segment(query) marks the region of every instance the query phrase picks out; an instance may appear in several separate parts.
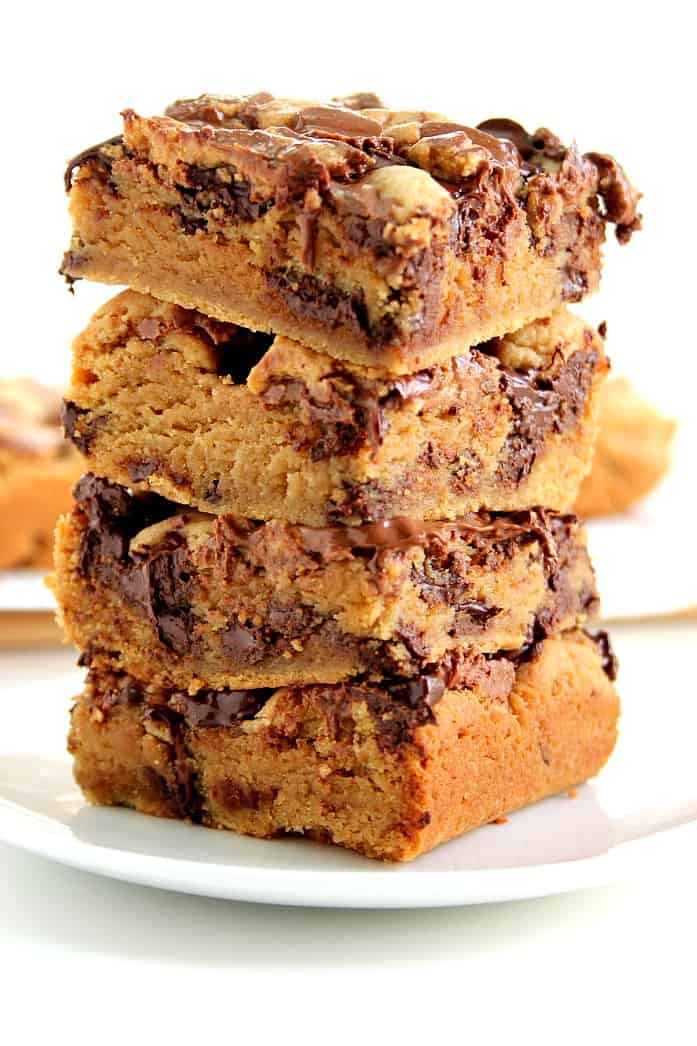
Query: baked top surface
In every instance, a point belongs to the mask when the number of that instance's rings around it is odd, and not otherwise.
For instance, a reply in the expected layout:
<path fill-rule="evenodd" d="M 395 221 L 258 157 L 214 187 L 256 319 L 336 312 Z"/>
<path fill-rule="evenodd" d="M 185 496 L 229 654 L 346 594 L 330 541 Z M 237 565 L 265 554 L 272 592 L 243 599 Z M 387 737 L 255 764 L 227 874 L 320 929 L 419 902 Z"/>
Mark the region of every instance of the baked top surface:
<path fill-rule="evenodd" d="M 206 168 L 229 163 L 250 183 L 247 218 L 260 217 L 259 205 L 272 197 L 277 201 L 306 197 L 308 190 L 323 194 L 330 190 L 349 212 L 352 207 L 401 223 L 420 214 L 448 218 L 454 214 L 457 195 L 492 176 L 512 195 L 523 196 L 531 179 L 544 178 L 559 171 L 565 162 L 573 162 L 603 197 L 606 219 L 617 224 L 617 236 L 625 241 L 638 226 L 638 195 L 615 160 L 601 153 L 581 155 L 575 145 L 568 147 L 544 127 L 531 134 L 511 119 L 490 119 L 474 128 L 451 120 L 439 113 L 387 109 L 377 104 L 362 108 L 274 97 L 266 92 L 248 96 L 205 95 L 172 103 L 162 116 L 143 118 L 130 108 L 123 111 L 126 146 L 137 147 L 148 141 L 153 161 L 166 164 L 197 163 Z M 68 166 L 65 183 L 69 189 L 74 170 L 120 144 L 119 137 L 79 154 Z M 360 96 L 349 103 L 379 100 Z"/>

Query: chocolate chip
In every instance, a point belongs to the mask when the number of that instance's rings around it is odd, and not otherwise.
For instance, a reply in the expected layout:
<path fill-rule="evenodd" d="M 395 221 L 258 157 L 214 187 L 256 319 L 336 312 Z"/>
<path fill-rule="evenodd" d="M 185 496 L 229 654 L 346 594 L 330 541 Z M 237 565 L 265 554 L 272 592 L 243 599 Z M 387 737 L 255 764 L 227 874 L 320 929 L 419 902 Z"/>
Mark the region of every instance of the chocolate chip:
<path fill-rule="evenodd" d="M 103 152 L 104 148 L 121 144 L 123 140 L 122 135 L 117 135 L 98 144 L 87 148 L 71 159 L 66 168 L 64 176 L 64 184 L 66 192 L 71 192 L 73 175 L 77 168 L 88 163 L 110 173 L 111 169 L 111 158 Z"/>
<path fill-rule="evenodd" d="M 249 181 L 240 177 L 233 167 L 222 165 L 211 168 L 194 165 L 183 167 L 182 181 L 176 187 L 182 199 L 179 210 L 186 232 L 191 231 L 187 226 L 206 228 L 210 210 L 214 211 L 216 220 L 220 221 L 220 212 L 227 219 L 246 221 L 258 221 L 274 204 L 273 198 L 260 201 L 252 199 L 252 189 Z"/>
<path fill-rule="evenodd" d="M 142 482 L 148 479 L 153 473 L 157 471 L 160 466 L 160 461 L 153 459 L 136 462 L 129 462 L 127 466 L 130 478 L 133 483 Z"/>
<path fill-rule="evenodd" d="M 262 631 L 252 626 L 246 626 L 233 619 L 224 630 L 219 633 L 222 650 L 237 664 L 255 665 L 264 659 L 268 653 Z"/>
<path fill-rule="evenodd" d="M 608 633 L 604 630 L 599 630 L 594 633 L 586 629 L 586 634 L 595 644 L 601 658 L 603 670 L 611 681 L 615 681 L 617 677 L 618 667 L 618 661 L 613 649 L 611 643 Z"/>
<path fill-rule="evenodd" d="M 88 456 L 93 441 L 99 430 L 105 426 L 108 420 L 108 414 L 93 416 L 88 408 L 82 408 L 73 402 L 65 400 L 62 405 L 60 418 L 65 436 L 82 453 Z"/>
<path fill-rule="evenodd" d="M 178 693 L 172 698 L 172 702 L 179 712 L 195 727 L 229 727 L 234 723 L 253 718 L 269 698 L 274 691 L 269 689 L 253 689 L 212 691 L 208 690 L 201 691 L 193 695 Z"/>
<path fill-rule="evenodd" d="M 151 620 L 162 643 L 177 654 L 187 654 L 192 646 L 194 621 L 190 607 L 192 566 L 185 538 L 177 533 L 166 534 L 159 544 L 145 553 L 132 556 L 130 563 L 121 570 L 117 579 L 117 585 L 128 601 L 141 607 Z"/>
<path fill-rule="evenodd" d="M 295 275 L 283 269 L 266 271 L 265 277 L 270 287 L 281 299 L 286 306 L 297 316 L 316 320 L 325 326 L 334 327 L 348 327 L 362 334 L 368 334 L 371 330 L 362 290 L 351 294 L 325 283 L 318 278 L 309 274 Z"/>
<path fill-rule="evenodd" d="M 506 439 L 497 470 L 498 478 L 512 486 L 518 486 L 529 474 L 538 456 L 550 434 L 567 432 L 578 424 L 584 412 L 599 357 L 594 347 L 575 350 L 566 360 L 557 352 L 547 371 L 534 370 L 518 371 L 505 367 L 501 368 L 500 385 L 512 408 L 511 430 Z"/>
<path fill-rule="evenodd" d="M 202 799 L 197 789 L 192 770 L 192 766 L 184 735 L 184 724 L 181 716 L 166 706 L 146 708 L 143 714 L 143 723 L 147 732 L 150 723 L 155 725 L 155 734 L 165 747 L 169 757 L 166 768 L 174 779 L 175 787 L 171 789 L 166 773 L 159 774 L 170 797 L 175 802 L 181 817 L 197 823 L 202 819 Z"/>

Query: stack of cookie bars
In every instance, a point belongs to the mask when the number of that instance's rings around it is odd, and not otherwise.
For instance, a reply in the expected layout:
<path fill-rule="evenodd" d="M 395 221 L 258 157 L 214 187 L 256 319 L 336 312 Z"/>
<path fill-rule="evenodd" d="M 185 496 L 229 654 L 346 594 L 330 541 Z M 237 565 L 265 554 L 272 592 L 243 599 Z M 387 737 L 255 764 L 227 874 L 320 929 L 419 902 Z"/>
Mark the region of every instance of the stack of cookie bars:
<path fill-rule="evenodd" d="M 131 287 L 103 306 L 75 343 L 73 375 L 64 410 L 65 429 L 90 469 L 75 489 L 74 509 L 58 523 L 54 585 L 64 626 L 90 672 L 74 707 L 69 744 L 78 781 L 88 799 L 264 837 L 293 832 L 342 845 L 376 858 L 405 860 L 532 801 L 578 784 L 602 768 L 615 743 L 618 706 L 608 641 L 581 628 L 598 601 L 582 528 L 569 510 L 589 467 L 595 435 L 598 391 L 608 369 L 602 336 L 563 308 L 597 286 L 605 226 L 612 221 L 622 242 L 638 227 L 637 196 L 613 158 L 566 147 L 546 129 L 530 135 L 510 120 L 489 121 L 475 130 L 431 113 L 389 111 L 368 94 L 324 106 L 261 95 L 244 98 L 205 97 L 177 103 L 153 119 L 125 111 L 123 134 L 77 156 L 66 173 L 75 233 L 62 270 L 70 282 L 83 278 Z"/>

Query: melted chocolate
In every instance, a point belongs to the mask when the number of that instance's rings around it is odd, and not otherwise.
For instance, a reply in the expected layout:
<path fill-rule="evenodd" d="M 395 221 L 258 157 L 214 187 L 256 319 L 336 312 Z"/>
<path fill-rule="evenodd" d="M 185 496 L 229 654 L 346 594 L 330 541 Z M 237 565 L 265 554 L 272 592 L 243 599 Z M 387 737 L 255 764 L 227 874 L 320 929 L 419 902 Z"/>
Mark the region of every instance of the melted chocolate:
<path fill-rule="evenodd" d="M 220 634 L 220 640 L 223 651 L 228 655 L 235 664 L 246 665 L 258 664 L 268 656 L 267 641 L 261 629 L 245 625 L 234 619 Z"/>
<path fill-rule="evenodd" d="M 73 402 L 65 400 L 61 408 L 61 422 L 65 436 L 81 453 L 88 455 L 91 449 L 92 443 L 99 430 L 108 423 L 108 415 L 99 415 L 93 416 L 89 408 L 82 408 Z"/>
<path fill-rule="evenodd" d="M 468 577 L 471 565 L 495 573 L 510 555 L 509 543 L 539 542 L 549 593 L 540 603 L 533 639 L 538 640 L 564 627 L 574 609 L 594 605 L 595 592 L 578 593 L 579 550 L 575 517 L 535 510 L 510 514 L 474 514 L 451 523 L 431 523 L 401 518 L 355 527 L 312 528 L 279 524 L 277 538 L 288 543 L 288 552 L 324 560 L 359 555 L 380 585 L 384 557 L 421 545 L 425 551 L 422 565 L 412 567 L 411 583 L 427 605 L 450 605 L 454 612 L 450 635 L 456 639 L 481 634 L 501 609 L 481 600 Z M 158 541 L 144 549 L 130 550 L 131 539 L 146 526 L 180 513 L 180 507 L 155 496 L 133 496 L 124 488 L 87 475 L 76 490 L 77 503 L 88 518 L 81 538 L 80 569 L 84 577 L 111 587 L 149 619 L 160 641 L 178 656 L 194 652 L 197 632 L 191 609 L 199 567 L 191 561 L 186 536 L 174 524 Z M 417 629 L 403 624 L 391 640 L 370 639 L 343 632 L 332 618 L 325 618 L 312 607 L 269 602 L 262 621 L 241 620 L 234 609 L 227 626 L 217 632 L 221 650 L 233 665 L 256 665 L 298 649 L 292 644 L 319 634 L 330 657 L 333 650 L 341 657 L 353 652 L 371 672 L 411 678 L 422 670 L 431 657 L 431 646 Z M 212 520 L 214 540 L 210 545 L 212 568 L 231 578 L 241 560 L 244 570 L 263 570 L 267 524 L 222 516 Z"/>
<path fill-rule="evenodd" d="M 194 624 L 190 607 L 190 587 L 192 567 L 186 542 L 181 535 L 174 532 L 166 535 L 158 545 L 144 554 L 130 554 L 130 561 L 118 575 L 118 586 L 126 599 L 142 608 L 150 619 L 160 640 L 164 645 L 178 654 L 188 653 L 192 645 Z"/>
<path fill-rule="evenodd" d="M 72 158 L 67 165 L 64 176 L 65 191 L 69 193 L 72 186 L 72 178 L 76 169 L 84 164 L 89 163 L 96 165 L 107 171 L 111 171 L 111 158 L 101 151 L 106 147 L 122 144 L 123 139 L 122 135 L 117 135 L 85 149 Z"/>
<path fill-rule="evenodd" d="M 223 166 L 211 168 L 190 165 L 186 172 L 186 184 L 178 184 L 177 188 L 183 198 L 180 214 L 185 233 L 192 234 L 199 228 L 206 229 L 209 211 L 215 210 L 217 220 L 221 211 L 227 218 L 245 221 L 257 221 L 274 205 L 274 199 L 258 200 L 252 199 L 252 188 L 249 181 L 235 176 L 234 169 Z"/>
<path fill-rule="evenodd" d="M 458 535 L 465 540 L 484 540 L 497 543 L 525 536 L 538 536 L 548 548 L 554 545 L 547 519 L 542 509 L 514 513 L 471 514 L 449 523 L 424 521 L 401 517 L 355 526 L 335 526 L 322 528 L 296 527 L 305 551 L 316 554 L 325 559 L 329 559 L 346 551 L 369 550 L 395 550 L 426 544 L 433 538 Z"/>
<path fill-rule="evenodd" d="M 130 555 L 130 541 L 140 531 L 176 513 L 179 507 L 155 494 L 134 496 L 121 486 L 87 473 L 78 483 L 74 492 L 75 501 L 87 518 L 80 542 L 79 570 L 86 579 L 117 587 L 126 599 L 142 607 L 153 622 L 163 643 L 179 653 L 189 648 L 191 624 L 187 600 L 188 572 L 187 548 L 179 535 L 171 534 L 154 550 L 145 555 Z"/>
<path fill-rule="evenodd" d="M 601 658 L 603 670 L 611 681 L 615 681 L 617 677 L 618 667 L 618 661 L 611 644 L 610 638 L 606 630 L 599 630 L 594 633 L 586 629 L 586 634 L 595 644 Z"/>
<path fill-rule="evenodd" d="M 197 789 L 193 775 L 181 717 L 172 709 L 164 705 L 157 705 L 145 709 L 143 716 L 143 723 L 147 732 L 151 732 L 169 748 L 169 768 L 175 782 L 175 790 L 170 789 L 168 778 L 165 774 L 158 774 L 162 785 L 171 799 L 176 803 L 180 816 L 196 823 L 202 819 L 201 797 Z"/>
<path fill-rule="evenodd" d="M 253 718 L 263 706 L 274 691 L 269 689 L 245 689 L 243 690 L 201 691 L 193 695 L 177 693 L 171 698 L 171 704 L 194 727 L 229 727 L 236 723 Z"/>
<path fill-rule="evenodd" d="M 558 353 L 547 371 L 536 370 L 518 371 L 501 367 L 500 387 L 512 407 L 512 428 L 507 438 L 497 470 L 498 477 L 512 486 L 517 486 L 529 475 L 540 451 L 551 434 L 566 432 L 578 425 L 584 413 L 593 377 L 599 361 L 598 352 L 593 348 L 584 348 L 573 353 L 566 360 Z"/>

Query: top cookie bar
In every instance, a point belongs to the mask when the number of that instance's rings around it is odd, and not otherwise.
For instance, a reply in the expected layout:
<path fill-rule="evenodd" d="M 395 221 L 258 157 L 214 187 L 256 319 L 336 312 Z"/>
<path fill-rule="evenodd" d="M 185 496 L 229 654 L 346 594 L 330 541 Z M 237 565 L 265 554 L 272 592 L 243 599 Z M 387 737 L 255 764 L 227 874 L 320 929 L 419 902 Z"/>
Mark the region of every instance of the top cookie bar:
<path fill-rule="evenodd" d="M 638 196 L 614 158 L 565 146 L 547 129 L 530 134 L 511 120 L 489 120 L 474 130 L 434 113 L 387 110 L 369 95 L 330 104 L 286 100 L 260 94 L 242 98 L 206 96 L 173 104 L 164 116 L 144 117 L 126 109 L 123 134 L 76 156 L 66 174 L 75 233 L 61 270 L 70 281 L 83 277 L 131 287 L 219 319 L 290 336 L 332 356 L 398 373 L 412 372 L 549 314 L 563 302 L 577 301 L 597 286 L 606 222 L 615 222 L 618 239 L 624 243 L 639 226 Z"/>

